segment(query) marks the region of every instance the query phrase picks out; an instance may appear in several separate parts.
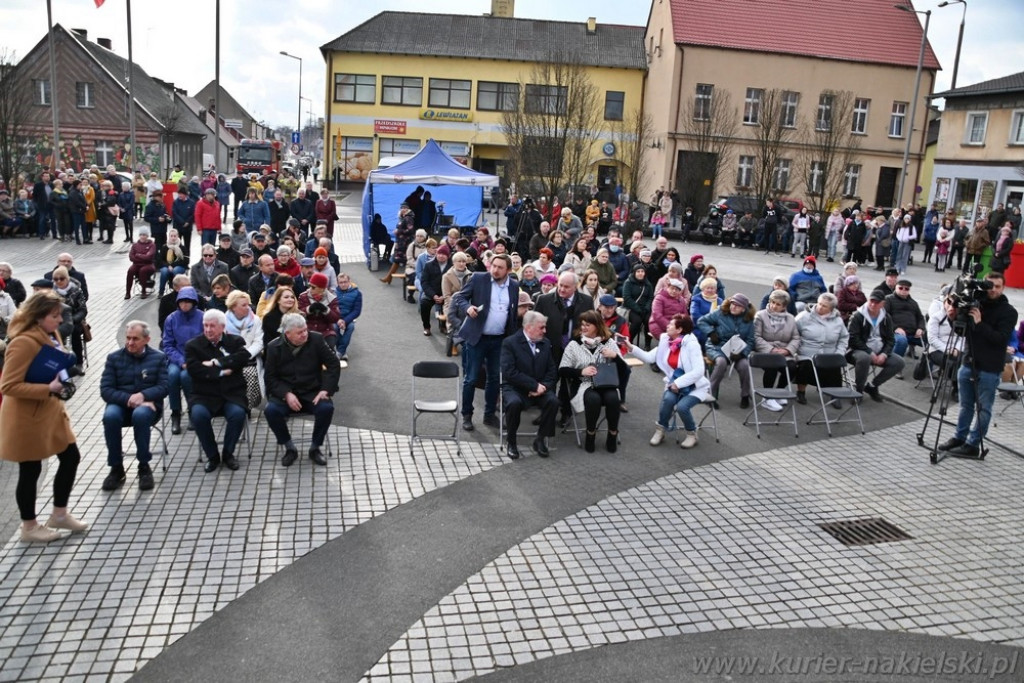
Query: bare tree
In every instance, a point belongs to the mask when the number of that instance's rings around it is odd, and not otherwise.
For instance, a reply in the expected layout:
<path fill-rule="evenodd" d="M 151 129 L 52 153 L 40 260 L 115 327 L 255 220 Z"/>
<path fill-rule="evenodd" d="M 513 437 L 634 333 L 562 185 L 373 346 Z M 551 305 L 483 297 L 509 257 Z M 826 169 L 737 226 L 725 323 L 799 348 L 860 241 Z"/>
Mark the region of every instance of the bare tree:
<path fill-rule="evenodd" d="M 502 113 L 502 127 L 508 146 L 507 180 L 527 188 L 533 180 L 542 195 L 556 195 L 563 184 L 581 184 L 590 163 L 590 150 L 599 133 L 598 91 L 576 53 L 556 50 L 548 61 L 535 63 L 527 79 L 519 78 L 519 100 L 514 109 Z"/>
<path fill-rule="evenodd" d="M 0 47 L 0 174 L 7 182 L 9 187 L 15 187 L 14 178 L 24 169 L 21 163 L 29 119 L 31 99 L 28 95 L 30 89 L 25 82 L 23 71 L 16 66 L 16 53 Z"/>
<path fill-rule="evenodd" d="M 822 93 L 812 121 L 804 123 L 806 143 L 800 149 L 798 168 L 806 188 L 811 211 L 825 211 L 838 204 L 843 195 L 847 168 L 859 160 L 860 137 L 852 132 L 855 100 L 855 95 L 850 91 L 835 91 L 827 90 Z"/>
<path fill-rule="evenodd" d="M 624 120 L 612 126 L 612 135 L 623 161 L 622 176 L 618 179 L 632 198 L 648 197 L 645 185 L 647 156 L 645 152 L 650 145 L 653 135 L 653 118 L 636 107 Z"/>
<path fill-rule="evenodd" d="M 677 175 L 680 200 L 685 205 L 703 205 L 711 200 L 710 194 L 726 175 L 739 129 L 739 118 L 729 91 L 722 89 L 715 91 L 712 86 L 705 86 L 709 88 L 684 105 L 677 129 L 685 141 L 687 149 L 683 153 L 684 161 L 679 164 Z"/>
<path fill-rule="evenodd" d="M 761 97 L 755 112 L 749 103 L 745 104 L 744 121 L 754 124 L 752 130 L 754 138 L 752 144 L 755 154 L 755 161 L 753 171 L 753 188 L 759 203 L 763 203 L 770 197 L 775 197 L 788 189 L 789 181 L 787 177 L 792 171 L 792 160 L 782 157 L 783 147 L 788 146 L 797 133 L 797 128 L 785 125 L 783 118 L 783 92 L 777 89 L 761 90 Z"/>

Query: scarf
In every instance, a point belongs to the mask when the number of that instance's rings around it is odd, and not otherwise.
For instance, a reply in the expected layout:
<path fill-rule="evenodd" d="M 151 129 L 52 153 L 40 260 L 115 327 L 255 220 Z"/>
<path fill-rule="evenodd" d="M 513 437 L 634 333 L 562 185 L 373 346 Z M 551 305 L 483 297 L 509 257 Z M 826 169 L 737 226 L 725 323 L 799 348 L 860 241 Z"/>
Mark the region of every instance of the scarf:
<path fill-rule="evenodd" d="M 229 310 L 226 314 L 227 332 L 233 334 L 242 335 L 243 331 L 251 327 L 255 317 L 251 310 L 247 317 L 240 319 L 235 316 L 233 312 Z"/>
<path fill-rule="evenodd" d="M 1004 235 L 999 238 L 996 244 L 996 250 L 997 252 L 1002 249 L 1005 243 L 1011 237 L 1008 235 Z"/>

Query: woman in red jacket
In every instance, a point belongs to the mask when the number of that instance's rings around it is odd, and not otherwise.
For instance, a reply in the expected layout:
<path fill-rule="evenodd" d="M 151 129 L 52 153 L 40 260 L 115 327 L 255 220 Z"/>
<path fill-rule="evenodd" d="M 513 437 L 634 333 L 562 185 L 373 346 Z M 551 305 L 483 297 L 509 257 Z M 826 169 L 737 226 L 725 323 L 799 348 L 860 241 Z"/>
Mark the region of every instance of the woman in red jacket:
<path fill-rule="evenodd" d="M 336 203 L 330 196 L 329 190 L 325 188 L 321 190 L 320 199 L 316 201 L 315 208 L 315 218 L 318 220 L 326 220 L 326 235 L 333 240 L 334 224 L 338 217 Z"/>
<path fill-rule="evenodd" d="M 217 199 L 216 188 L 210 187 L 205 190 L 203 198 L 197 202 L 194 212 L 194 226 L 199 231 L 202 245 L 210 244 L 216 246 L 221 227 L 221 208 Z"/>

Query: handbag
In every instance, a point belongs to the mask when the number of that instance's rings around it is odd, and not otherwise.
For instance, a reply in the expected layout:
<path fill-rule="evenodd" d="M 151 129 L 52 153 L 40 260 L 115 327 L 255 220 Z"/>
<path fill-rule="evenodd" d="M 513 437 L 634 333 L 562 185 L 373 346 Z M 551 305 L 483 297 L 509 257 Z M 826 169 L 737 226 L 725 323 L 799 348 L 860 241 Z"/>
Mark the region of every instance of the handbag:
<path fill-rule="evenodd" d="M 89 323 L 85 321 L 81 322 L 82 332 L 82 338 L 85 343 L 90 343 L 93 338 L 91 327 Z"/>
<path fill-rule="evenodd" d="M 596 365 L 597 372 L 592 378 L 592 384 L 593 388 L 597 389 L 618 388 L 619 384 L 618 371 L 615 363 L 604 363 Z"/>

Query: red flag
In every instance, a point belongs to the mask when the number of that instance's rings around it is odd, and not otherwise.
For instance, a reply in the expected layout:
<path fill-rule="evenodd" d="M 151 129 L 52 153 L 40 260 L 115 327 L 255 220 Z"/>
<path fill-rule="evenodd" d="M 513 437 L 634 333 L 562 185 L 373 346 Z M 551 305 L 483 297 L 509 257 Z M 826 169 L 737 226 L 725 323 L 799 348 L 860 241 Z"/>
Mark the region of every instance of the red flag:
<path fill-rule="evenodd" d="M 104 0 L 94 0 L 97 8 L 100 8 L 103 4 L 106 1 Z"/>

